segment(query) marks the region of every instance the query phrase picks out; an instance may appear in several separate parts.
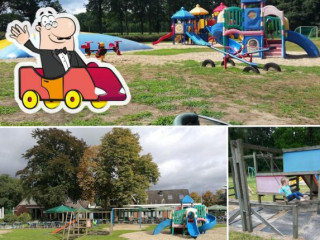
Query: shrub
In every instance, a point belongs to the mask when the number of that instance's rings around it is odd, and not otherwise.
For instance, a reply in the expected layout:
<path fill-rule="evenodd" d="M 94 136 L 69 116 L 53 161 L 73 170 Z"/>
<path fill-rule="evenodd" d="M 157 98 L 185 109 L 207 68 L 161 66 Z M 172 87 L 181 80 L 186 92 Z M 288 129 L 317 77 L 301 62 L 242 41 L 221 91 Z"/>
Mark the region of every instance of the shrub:
<path fill-rule="evenodd" d="M 18 217 L 18 221 L 21 222 L 23 222 L 25 224 L 28 222 L 32 220 L 31 215 L 28 213 L 24 213 L 22 214 Z"/>
<path fill-rule="evenodd" d="M 10 223 L 11 224 L 17 221 L 18 221 L 18 217 L 14 214 L 6 214 L 4 217 L 4 222 Z"/>
<path fill-rule="evenodd" d="M 5 32 L 0 32 L 0 40 L 6 39 L 5 38 Z"/>

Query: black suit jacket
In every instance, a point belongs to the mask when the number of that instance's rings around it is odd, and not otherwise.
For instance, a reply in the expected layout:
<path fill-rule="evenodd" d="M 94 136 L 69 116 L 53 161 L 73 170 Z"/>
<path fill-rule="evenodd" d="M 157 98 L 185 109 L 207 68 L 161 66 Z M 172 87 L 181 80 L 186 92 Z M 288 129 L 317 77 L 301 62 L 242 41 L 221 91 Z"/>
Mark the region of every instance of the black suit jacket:
<path fill-rule="evenodd" d="M 66 72 L 60 59 L 58 55 L 56 55 L 54 50 L 44 50 L 36 48 L 30 40 L 28 40 L 26 44 L 24 46 L 33 52 L 34 52 L 40 55 L 41 61 L 42 66 L 44 74 L 44 77 L 48 79 L 55 79 L 63 76 Z M 87 67 L 85 63 L 77 53 L 76 51 L 68 51 L 68 55 L 70 63 L 71 68 Z"/>

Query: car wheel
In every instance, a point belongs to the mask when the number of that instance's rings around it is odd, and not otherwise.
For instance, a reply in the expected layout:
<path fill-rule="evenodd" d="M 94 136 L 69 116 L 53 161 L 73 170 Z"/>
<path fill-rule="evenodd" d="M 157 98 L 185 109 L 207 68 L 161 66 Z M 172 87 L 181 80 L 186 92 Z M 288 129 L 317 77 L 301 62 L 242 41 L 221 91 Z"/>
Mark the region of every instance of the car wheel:
<path fill-rule="evenodd" d="M 248 66 L 244 68 L 243 71 L 244 72 L 248 73 L 252 72 L 258 74 L 260 74 L 260 72 L 258 68 L 252 66 Z"/>
<path fill-rule="evenodd" d="M 23 98 L 22 100 L 24 107 L 26 107 L 28 109 L 34 109 L 39 103 L 40 98 L 37 92 L 33 91 L 28 91 L 23 94 Z"/>
<path fill-rule="evenodd" d="M 92 101 L 91 104 L 94 108 L 99 109 L 100 109 L 104 108 L 107 104 L 109 102 L 105 101 Z"/>
<path fill-rule="evenodd" d="M 208 59 L 204 61 L 203 60 L 202 67 L 208 67 L 208 66 L 213 68 L 214 66 L 215 68 L 215 64 L 212 60 Z"/>
<path fill-rule="evenodd" d="M 44 103 L 47 108 L 49 109 L 53 109 L 57 108 L 60 104 L 60 101 L 45 101 Z"/>
<path fill-rule="evenodd" d="M 281 72 L 281 69 L 279 65 L 275 63 L 271 63 L 273 62 L 269 63 L 268 63 L 264 65 L 263 70 L 268 71 L 271 69 L 272 69 L 278 72 Z"/>
<path fill-rule="evenodd" d="M 79 107 L 81 105 L 82 101 L 82 95 L 78 91 L 72 90 L 66 94 L 65 101 L 66 106 L 71 109 L 75 109 Z"/>

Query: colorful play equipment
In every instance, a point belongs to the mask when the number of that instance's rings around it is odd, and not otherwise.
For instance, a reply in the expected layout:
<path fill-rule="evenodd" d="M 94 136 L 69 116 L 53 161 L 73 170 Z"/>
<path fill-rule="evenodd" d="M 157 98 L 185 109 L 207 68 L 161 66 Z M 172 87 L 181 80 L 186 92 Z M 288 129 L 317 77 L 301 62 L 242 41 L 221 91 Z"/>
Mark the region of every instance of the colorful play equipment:
<path fill-rule="evenodd" d="M 286 42 L 292 42 L 298 45 L 305 50 L 309 57 L 320 57 L 320 51 L 313 42 L 305 36 L 296 32 L 289 30 L 289 23 L 288 19 L 284 17 L 284 12 L 271 5 L 266 5 L 266 0 L 241 0 L 241 7 L 228 7 L 221 3 L 218 7 L 214 9 L 212 16 L 204 9 L 198 5 L 189 12 L 183 8 L 172 16 L 172 32 L 153 44 L 156 44 L 167 38 L 171 37 L 174 45 L 177 38 L 181 44 L 189 44 L 206 45 L 213 39 L 224 47 L 224 54 L 229 53 L 241 58 L 246 57 L 258 57 L 262 58 L 275 57 L 286 57 Z"/>
<path fill-rule="evenodd" d="M 121 55 L 120 47 L 119 46 L 121 41 L 116 41 L 113 43 L 109 43 L 109 48 L 105 48 L 105 43 L 103 42 L 98 42 L 98 49 L 96 50 L 92 50 L 91 47 L 91 43 L 94 43 L 92 42 L 85 42 L 85 44 L 80 46 L 82 47 L 81 48 L 85 50 L 86 56 L 90 57 L 93 52 L 96 52 L 95 56 L 103 62 L 104 62 L 105 58 L 106 55 L 108 51 L 112 51 L 116 53 L 117 55 Z"/>
<path fill-rule="evenodd" d="M 154 236 L 158 234 L 166 228 L 171 226 L 171 232 L 173 236 L 175 232 L 175 229 L 181 231 L 184 236 L 187 232 L 191 237 L 196 238 L 201 234 L 205 234 L 209 230 L 213 228 L 216 224 L 216 217 L 208 214 L 208 210 L 206 206 L 202 205 L 194 205 L 194 200 L 189 196 L 185 196 L 181 201 L 181 206 L 176 209 L 172 211 L 169 218 L 157 225 L 153 232 Z"/>
<path fill-rule="evenodd" d="M 90 33 L 80 33 L 78 38 L 79 48 L 85 55 L 86 48 L 81 48 L 81 46 L 87 45 L 88 41 L 94 46 L 98 46 L 98 43 L 104 43 L 109 46 L 109 50 L 114 51 L 115 48 L 117 55 L 119 50 L 120 52 L 124 52 L 138 50 L 148 50 L 153 48 L 150 46 L 133 41 L 113 36 L 109 35 Z M 5 39 L 6 40 L 0 40 L 0 59 L 6 59 L 25 58 L 32 57 L 26 52 L 21 48 L 17 47 L 16 45 L 9 41 Z M 32 40 L 35 44 L 35 46 L 39 46 L 39 42 L 38 38 L 32 38 Z M 120 42 L 122 44 L 116 44 Z"/>

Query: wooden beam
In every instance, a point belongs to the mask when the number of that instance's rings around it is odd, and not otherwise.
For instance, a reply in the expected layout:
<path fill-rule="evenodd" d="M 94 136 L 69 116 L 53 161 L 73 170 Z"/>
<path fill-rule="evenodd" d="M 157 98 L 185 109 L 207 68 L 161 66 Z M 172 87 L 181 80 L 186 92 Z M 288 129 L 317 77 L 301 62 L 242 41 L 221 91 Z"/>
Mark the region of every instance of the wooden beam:
<path fill-rule="evenodd" d="M 320 145 L 316 145 L 318 146 L 312 146 L 297 148 L 287 149 L 283 149 L 283 153 L 296 152 L 303 151 L 316 150 L 320 150 Z"/>
<path fill-rule="evenodd" d="M 240 214 L 240 209 L 238 210 L 230 217 L 228 221 L 230 225 Z"/>
<path fill-rule="evenodd" d="M 245 143 L 243 143 L 243 148 L 249 150 L 254 150 L 263 152 L 267 152 L 277 154 L 282 154 L 284 150 L 271 148 L 259 146 Z"/>
<path fill-rule="evenodd" d="M 268 226 L 275 232 L 279 235 L 282 236 L 284 236 L 279 230 L 266 220 L 256 211 L 253 209 L 251 209 L 254 215 L 267 226 Z"/>
<path fill-rule="evenodd" d="M 258 168 L 256 156 L 256 152 L 253 152 L 253 156 L 252 154 L 254 164 L 255 174 L 259 173 L 258 172 Z"/>
<path fill-rule="evenodd" d="M 298 238 L 298 210 L 299 210 L 297 206 L 294 206 L 293 209 L 293 238 L 296 239 Z"/>

